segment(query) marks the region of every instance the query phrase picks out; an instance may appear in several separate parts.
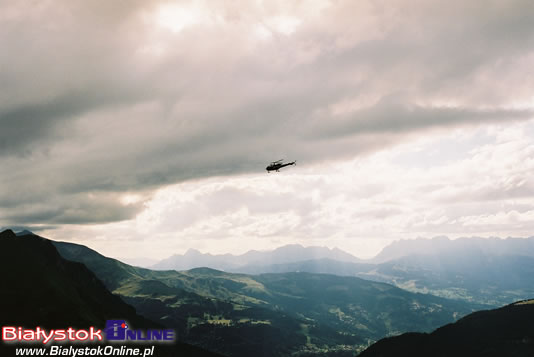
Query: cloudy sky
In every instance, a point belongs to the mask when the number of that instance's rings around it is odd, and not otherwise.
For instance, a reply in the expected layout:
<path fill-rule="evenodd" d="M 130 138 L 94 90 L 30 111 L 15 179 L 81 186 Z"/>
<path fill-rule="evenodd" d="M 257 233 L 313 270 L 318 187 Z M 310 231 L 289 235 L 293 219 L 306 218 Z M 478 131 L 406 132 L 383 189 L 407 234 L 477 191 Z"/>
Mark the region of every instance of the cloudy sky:
<path fill-rule="evenodd" d="M 394 239 L 438 236 L 534 236 L 534 4 L 533 0 L 466 1 L 447 0 L 171 1 L 0 1 L 0 227 L 29 228 L 46 237 L 83 243 L 113 257 L 159 259 L 194 248 L 211 253 L 241 253 L 250 249 L 268 249 L 290 243 L 338 247 L 360 257 L 370 257 Z M 271 160 L 297 160 L 297 165 L 269 175 L 264 168 Z"/>

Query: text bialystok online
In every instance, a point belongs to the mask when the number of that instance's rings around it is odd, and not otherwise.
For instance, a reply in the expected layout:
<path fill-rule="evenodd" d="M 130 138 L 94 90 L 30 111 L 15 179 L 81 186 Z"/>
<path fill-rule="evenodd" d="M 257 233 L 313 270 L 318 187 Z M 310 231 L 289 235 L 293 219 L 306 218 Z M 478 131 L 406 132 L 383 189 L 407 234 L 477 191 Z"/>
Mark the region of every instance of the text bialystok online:
<path fill-rule="evenodd" d="M 41 342 L 44 344 L 51 342 L 62 342 L 66 341 L 73 342 L 90 342 L 113 341 L 148 341 L 152 342 L 163 341 L 174 341 L 175 337 L 175 332 L 171 329 L 156 329 L 140 330 L 130 329 L 125 320 L 107 320 L 104 331 L 91 327 L 88 329 L 75 329 L 71 327 L 65 329 L 45 330 L 39 327 L 32 329 L 27 329 L 20 327 L 6 326 L 2 327 L 2 340 L 5 342 Z"/>

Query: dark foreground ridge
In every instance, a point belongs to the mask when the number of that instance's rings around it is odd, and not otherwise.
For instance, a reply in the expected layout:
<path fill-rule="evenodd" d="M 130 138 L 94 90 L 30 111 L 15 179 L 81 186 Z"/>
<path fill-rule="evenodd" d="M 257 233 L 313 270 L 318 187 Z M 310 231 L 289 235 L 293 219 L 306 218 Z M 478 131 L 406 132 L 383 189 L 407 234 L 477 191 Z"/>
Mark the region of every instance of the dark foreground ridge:
<path fill-rule="evenodd" d="M 109 292 L 104 285 L 84 264 L 69 261 L 60 256 L 52 242 L 31 234 L 17 236 L 10 229 L 0 233 L 0 269 L 3 273 L 0 300 L 0 326 L 21 326 L 27 328 L 64 329 L 69 327 L 86 329 L 92 326 L 103 330 L 106 319 L 125 319 L 138 329 L 160 328 L 160 325 L 138 315 L 133 307 L 125 303 L 120 297 Z M 159 356 L 219 356 L 195 347 L 177 342 L 176 344 L 156 347 Z M 5 351 L 14 347 L 0 343 L 0 355 L 12 355 Z M 20 345 L 16 347 L 30 347 Z"/>
<path fill-rule="evenodd" d="M 491 357 L 495 356 L 518 357 L 534 356 L 534 299 L 509 305 L 498 309 L 474 312 L 454 323 L 446 325 L 429 334 L 423 333 L 408 333 L 394 337 L 382 339 L 360 354 L 360 357 L 418 356 L 453 357 L 463 356 L 468 357 Z"/>

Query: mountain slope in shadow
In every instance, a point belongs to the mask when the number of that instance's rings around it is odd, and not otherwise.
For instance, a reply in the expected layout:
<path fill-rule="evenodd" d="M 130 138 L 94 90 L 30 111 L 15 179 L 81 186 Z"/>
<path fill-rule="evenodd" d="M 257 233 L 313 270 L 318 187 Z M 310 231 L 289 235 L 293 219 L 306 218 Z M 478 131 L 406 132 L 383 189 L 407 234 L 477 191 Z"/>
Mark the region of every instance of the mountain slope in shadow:
<path fill-rule="evenodd" d="M 84 264 L 68 261 L 61 257 L 51 242 L 33 235 L 16 236 L 11 230 L 0 233 L 0 269 L 4 272 L 0 311 L 0 320 L 3 325 L 17 324 L 29 327 L 42 326 L 49 328 L 64 328 L 66 324 L 73 327 L 101 326 L 107 319 L 125 317 L 131 320 L 132 324 L 141 326 L 147 323 L 146 319 L 136 315 L 134 308 L 126 304 L 117 296 L 110 293 L 101 282 Z"/>
<path fill-rule="evenodd" d="M 382 339 L 371 346 L 358 356 L 362 357 L 417 356 L 456 357 L 495 357 L 499 356 L 516 357 L 534 356 L 534 300 L 528 300 L 509 305 L 498 309 L 475 312 L 466 316 L 458 321 L 444 326 L 429 334 L 421 333 L 409 333 L 394 337 Z"/>
<path fill-rule="evenodd" d="M 137 328 L 157 328 L 162 326 L 137 314 L 135 309 L 123 301 L 120 297 L 109 292 L 101 281 L 84 264 L 66 260 L 58 252 L 51 241 L 29 234 L 17 236 L 10 229 L 0 233 L 0 269 L 3 273 L 2 290 L 0 297 L 0 325 L 5 326 L 22 326 L 28 328 L 40 327 L 46 329 L 73 327 L 87 329 L 90 325 L 103 330 L 106 319 L 124 319 Z M 174 345 L 161 346 L 155 347 L 160 355 L 171 356 L 181 353 L 198 356 L 219 356 L 192 346 L 178 342 Z M 1 353 L 11 350 L 15 347 L 1 344 Z"/>

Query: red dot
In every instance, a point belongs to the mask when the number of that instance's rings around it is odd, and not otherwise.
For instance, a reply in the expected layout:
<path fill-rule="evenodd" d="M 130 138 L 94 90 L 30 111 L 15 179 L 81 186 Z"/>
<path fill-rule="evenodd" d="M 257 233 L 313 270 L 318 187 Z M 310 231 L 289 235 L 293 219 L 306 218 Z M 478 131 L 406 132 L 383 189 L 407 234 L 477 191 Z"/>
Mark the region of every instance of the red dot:
<path fill-rule="evenodd" d="M 122 323 L 121 326 L 122 328 L 126 328 L 126 324 L 124 323 Z"/>

